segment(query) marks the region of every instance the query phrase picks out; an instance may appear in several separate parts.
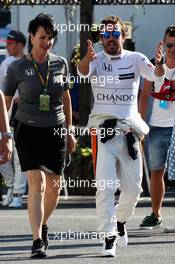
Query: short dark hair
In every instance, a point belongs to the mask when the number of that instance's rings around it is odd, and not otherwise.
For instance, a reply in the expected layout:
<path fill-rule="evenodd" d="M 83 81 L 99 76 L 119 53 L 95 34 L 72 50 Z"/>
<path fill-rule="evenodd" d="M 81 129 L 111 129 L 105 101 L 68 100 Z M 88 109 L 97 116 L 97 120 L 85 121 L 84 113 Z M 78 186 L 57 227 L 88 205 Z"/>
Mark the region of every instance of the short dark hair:
<path fill-rule="evenodd" d="M 165 29 L 164 39 L 164 41 L 167 35 L 168 35 L 172 37 L 175 37 L 175 25 L 169 25 L 171 26 L 167 27 L 166 31 Z"/>
<path fill-rule="evenodd" d="M 45 31 L 49 34 L 56 40 L 57 35 L 58 33 L 55 20 L 54 20 L 53 16 L 50 15 L 46 13 L 39 13 L 34 19 L 30 21 L 28 28 L 28 33 L 30 34 L 31 32 L 34 36 L 35 35 L 38 29 L 39 26 L 44 27 Z M 32 42 L 31 44 L 30 35 L 29 37 L 29 41 L 28 45 L 29 47 L 29 51 L 31 51 L 32 47 Z"/>

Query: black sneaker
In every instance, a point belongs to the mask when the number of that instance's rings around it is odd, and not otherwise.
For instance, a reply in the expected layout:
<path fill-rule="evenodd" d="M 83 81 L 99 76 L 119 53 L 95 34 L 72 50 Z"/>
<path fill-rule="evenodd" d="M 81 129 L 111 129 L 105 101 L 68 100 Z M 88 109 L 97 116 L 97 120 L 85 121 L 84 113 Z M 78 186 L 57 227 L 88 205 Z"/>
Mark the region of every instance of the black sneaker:
<path fill-rule="evenodd" d="M 44 243 L 40 238 L 35 240 L 34 239 L 33 243 L 31 255 L 31 258 L 45 258 L 47 256 L 45 252 L 44 245 Z"/>
<path fill-rule="evenodd" d="M 102 255 L 105 257 L 114 257 L 116 252 L 116 236 L 110 236 L 112 237 L 105 238 L 103 244 L 103 248 Z"/>
<path fill-rule="evenodd" d="M 42 225 L 42 239 L 44 243 L 44 246 L 45 252 L 48 248 L 48 244 L 49 240 L 48 233 L 48 226 L 46 225 Z"/>
<path fill-rule="evenodd" d="M 117 226 L 118 234 L 116 242 L 117 245 L 122 248 L 127 247 L 128 243 L 128 237 L 126 229 L 126 222 L 118 222 L 117 220 Z"/>
<path fill-rule="evenodd" d="M 147 216 L 145 217 L 140 225 L 140 229 L 145 230 L 152 230 L 156 228 L 160 228 L 162 225 L 162 218 L 160 217 L 155 217 L 157 216 L 153 213 L 149 216 Z"/>

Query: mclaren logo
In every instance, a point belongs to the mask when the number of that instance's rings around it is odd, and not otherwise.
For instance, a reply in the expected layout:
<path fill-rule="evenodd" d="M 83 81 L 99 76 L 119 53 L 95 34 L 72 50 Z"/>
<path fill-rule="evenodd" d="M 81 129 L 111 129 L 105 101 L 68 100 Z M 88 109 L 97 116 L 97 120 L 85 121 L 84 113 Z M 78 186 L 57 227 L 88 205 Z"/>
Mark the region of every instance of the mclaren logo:
<path fill-rule="evenodd" d="M 28 76 L 33 76 L 34 74 L 34 69 L 30 68 L 25 70 L 25 75 Z"/>

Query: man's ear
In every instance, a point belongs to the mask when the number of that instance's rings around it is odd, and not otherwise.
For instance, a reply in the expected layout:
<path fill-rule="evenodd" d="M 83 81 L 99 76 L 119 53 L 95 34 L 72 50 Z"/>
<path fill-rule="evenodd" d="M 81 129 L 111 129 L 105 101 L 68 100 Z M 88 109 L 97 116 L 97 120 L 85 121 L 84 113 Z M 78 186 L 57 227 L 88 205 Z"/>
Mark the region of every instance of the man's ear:
<path fill-rule="evenodd" d="M 126 39 L 125 35 L 124 38 L 122 35 L 122 42 L 124 43 Z"/>
<path fill-rule="evenodd" d="M 31 32 L 30 34 L 30 40 L 32 45 L 33 45 L 32 41 L 33 41 L 34 36 Z"/>

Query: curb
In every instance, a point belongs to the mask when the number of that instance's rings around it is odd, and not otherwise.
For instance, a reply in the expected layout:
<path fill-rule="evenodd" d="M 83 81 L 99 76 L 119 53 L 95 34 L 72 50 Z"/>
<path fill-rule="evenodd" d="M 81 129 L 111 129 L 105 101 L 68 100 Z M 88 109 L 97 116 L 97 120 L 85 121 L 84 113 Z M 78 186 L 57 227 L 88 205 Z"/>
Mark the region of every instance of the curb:
<path fill-rule="evenodd" d="M 83 208 L 95 208 L 95 196 L 67 196 L 62 195 L 60 198 L 57 208 L 78 208 L 76 207 Z M 138 202 L 137 207 L 147 207 L 151 206 L 151 198 L 149 197 L 140 197 Z M 163 201 L 163 206 L 174 206 L 175 200 L 175 198 L 173 197 L 165 197 Z M 23 209 L 26 208 L 27 208 L 27 195 L 25 195 L 23 196 L 24 204 Z M 0 208 L 9 209 L 8 207 L 2 207 L 2 202 L 0 202 Z M 11 210 L 16 209 L 14 208 L 10 208 Z M 117 200 L 116 198 L 116 202 L 117 204 Z"/>

